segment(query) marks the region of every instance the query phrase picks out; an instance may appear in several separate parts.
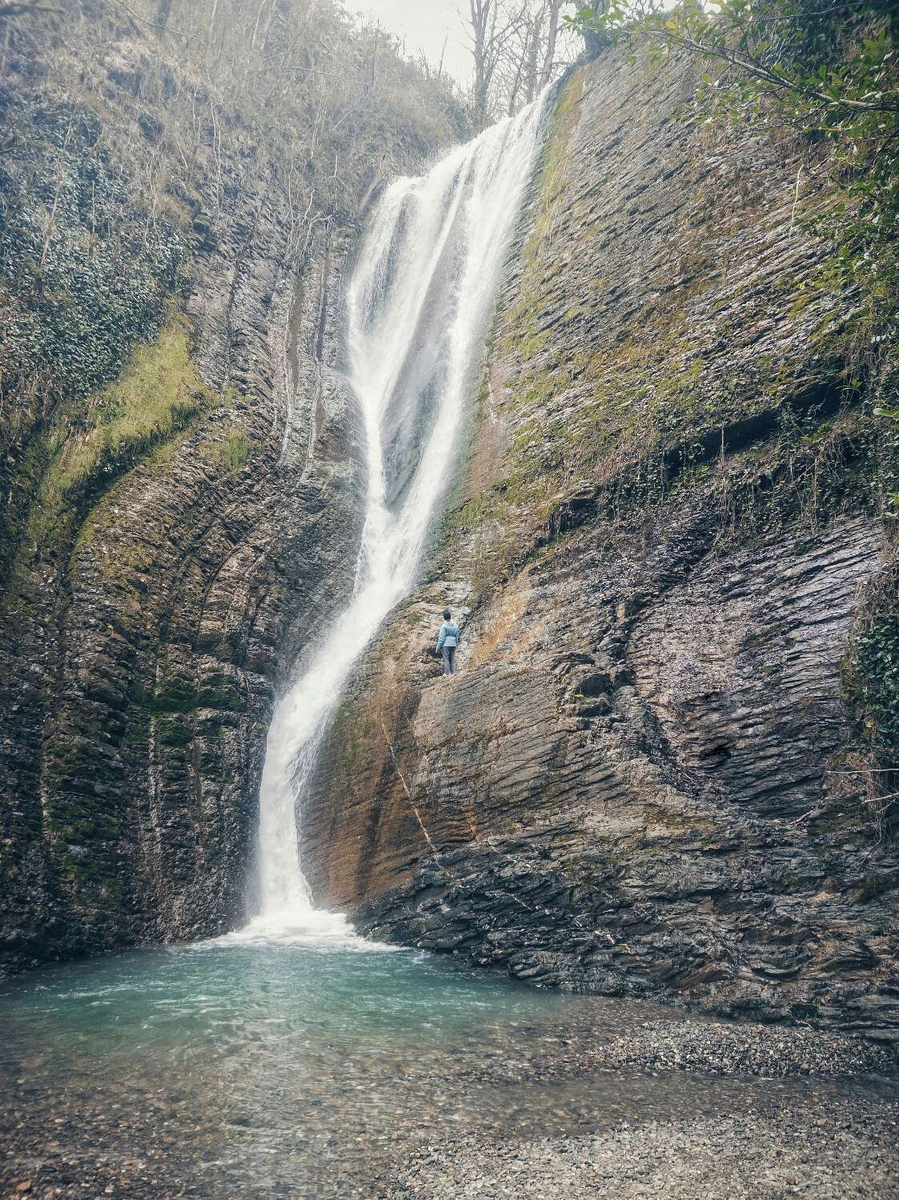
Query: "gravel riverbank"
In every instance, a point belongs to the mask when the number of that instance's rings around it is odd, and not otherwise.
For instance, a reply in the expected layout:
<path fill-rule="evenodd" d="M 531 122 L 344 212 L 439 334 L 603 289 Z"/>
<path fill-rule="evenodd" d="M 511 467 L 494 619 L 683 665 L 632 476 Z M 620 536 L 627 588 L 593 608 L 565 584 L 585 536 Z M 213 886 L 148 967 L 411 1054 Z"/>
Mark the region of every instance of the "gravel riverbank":
<path fill-rule="evenodd" d="M 732 1197 L 899 1197 L 899 1081 L 893 1049 L 854 1037 L 794 1027 L 731 1022 L 639 1002 L 537 991 L 454 972 L 443 961 L 393 954 L 320 960 L 301 951 L 207 949 L 148 953 L 46 971 L 0 994 L 0 1021 L 9 1031 L 0 1060 L 0 1196 L 63 1200 L 117 1196 L 138 1200 L 196 1197 L 201 1200 L 467 1200 L 576 1200 L 583 1196 L 727 1200 Z"/>
<path fill-rule="evenodd" d="M 658 1083 L 678 1072 L 701 1073 L 718 1078 L 786 1080 L 797 1076 L 826 1081 L 800 1098 L 790 1091 L 774 1092 L 760 1104 L 756 1089 L 745 1110 L 713 1116 L 686 1112 L 670 1119 L 631 1120 L 583 1133 L 533 1139 L 457 1136 L 436 1139 L 414 1152 L 396 1169 L 379 1195 L 385 1200 L 456 1200 L 471 1196 L 489 1200 L 547 1200 L 613 1197 L 617 1200 L 723 1200 L 730 1197 L 776 1200 L 795 1195 L 831 1200 L 899 1198 L 899 1091 L 895 1050 L 856 1038 L 803 1029 L 710 1021 L 686 1021 L 673 1017 L 648 1021 L 611 1040 L 562 1056 L 557 1071 L 645 1076 Z M 866 1096 L 840 1089 L 840 1081 L 869 1077 L 872 1089 Z M 546 1061 L 535 1065 L 534 1074 L 546 1078 L 554 1069 Z M 608 1126 L 598 1102 L 596 1124 Z"/>
<path fill-rule="evenodd" d="M 777 1026 L 728 1021 L 689 1014 L 680 1010 L 652 1008 L 653 1020 L 634 1019 L 634 1008 L 630 1005 L 628 1026 L 603 1037 L 603 1030 L 594 1037 L 570 1036 L 563 1027 L 553 1042 L 542 1039 L 512 1063 L 504 1062 L 501 1056 L 486 1053 L 470 1073 L 471 1080 L 494 1081 L 501 1079 L 510 1084 L 564 1077 L 569 1078 L 608 1071 L 670 1072 L 681 1071 L 719 1077 L 751 1077 L 774 1080 L 798 1077 L 839 1078 L 874 1075 L 899 1078 L 899 1048 L 853 1036 L 794 1026 Z"/>
<path fill-rule="evenodd" d="M 876 1073 L 890 1076 L 897 1072 L 897 1057 L 894 1049 L 854 1037 L 808 1029 L 750 1024 L 698 1023 L 686 1025 L 657 1019 L 644 1024 L 640 1029 L 584 1054 L 584 1067 L 601 1068 L 641 1067 L 653 1070 L 678 1069 L 718 1075 L 749 1075 L 770 1078 L 810 1075 L 829 1077 Z"/>
<path fill-rule="evenodd" d="M 899 1108 L 895 1105 L 851 1115 L 792 1116 L 786 1109 L 772 1116 L 748 1116 L 628 1125 L 599 1134 L 501 1142 L 465 1137 L 430 1145 L 414 1155 L 397 1172 L 383 1194 L 386 1200 L 455 1200 L 473 1195 L 486 1200 L 576 1200 L 614 1196 L 616 1200 L 706 1200 L 745 1197 L 754 1200 L 777 1200 L 791 1196 L 814 1196 L 816 1200 L 847 1200 L 858 1197 L 886 1200 L 899 1197 Z"/>

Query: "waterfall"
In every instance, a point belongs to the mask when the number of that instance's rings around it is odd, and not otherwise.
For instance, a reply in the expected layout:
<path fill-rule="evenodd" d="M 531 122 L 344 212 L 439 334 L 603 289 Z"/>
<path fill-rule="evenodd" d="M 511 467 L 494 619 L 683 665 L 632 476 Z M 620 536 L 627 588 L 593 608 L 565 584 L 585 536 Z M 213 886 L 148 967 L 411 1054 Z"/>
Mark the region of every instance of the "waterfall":
<path fill-rule="evenodd" d="M 469 390 L 476 381 L 499 276 L 538 146 L 544 97 L 516 116 L 487 130 L 472 142 L 454 149 L 421 178 L 399 178 L 388 187 L 379 202 L 362 245 L 347 297 L 347 373 L 364 421 L 367 468 L 366 510 L 352 598 L 321 639 L 303 674 L 277 704 L 270 729 L 261 786 L 258 849 L 260 912 L 238 936 L 344 943 L 353 937 L 344 916 L 315 909 L 299 862 L 296 810 L 331 718 L 353 666 L 388 613 L 411 590 L 429 531 L 453 470 Z"/>

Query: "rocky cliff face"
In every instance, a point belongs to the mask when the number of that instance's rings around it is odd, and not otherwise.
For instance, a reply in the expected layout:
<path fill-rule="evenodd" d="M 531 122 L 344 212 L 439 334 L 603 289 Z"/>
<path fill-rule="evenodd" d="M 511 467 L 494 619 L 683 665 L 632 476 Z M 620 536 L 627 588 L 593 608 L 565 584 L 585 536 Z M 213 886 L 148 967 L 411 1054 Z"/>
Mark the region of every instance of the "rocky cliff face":
<path fill-rule="evenodd" d="M 448 951 L 536 982 L 615 994 L 682 999 L 718 1012 L 841 1024 L 879 1038 L 899 1036 L 898 865 L 882 761 L 870 758 L 857 648 L 868 596 L 892 594 L 891 549 L 877 514 L 886 453 L 861 380 L 848 370 L 841 301 L 820 284 L 819 254 L 796 218 L 818 185 L 807 146 L 673 116 L 693 96 L 694 80 L 685 62 L 654 69 L 609 54 L 573 73 L 562 89 L 493 329 L 488 360 L 454 499 L 420 590 L 396 613 L 361 668 L 302 816 L 304 859 L 318 901 L 351 908 L 375 937 Z M 429 650 L 446 603 L 465 616 L 458 676 L 440 679 Z"/>
<path fill-rule="evenodd" d="M 242 920 L 252 859 L 262 758 L 275 690 L 323 610 L 348 591 L 363 488 L 352 404 L 336 372 L 342 275 L 357 212 L 388 156 L 409 166 L 440 141 L 432 125 L 395 135 L 381 113 L 378 142 L 357 153 L 354 195 L 343 213 L 308 209 L 305 253 L 297 253 L 297 206 L 231 108 L 129 23 L 98 50 L 18 33 L 6 42 L 8 75 L 0 109 L 11 154 L 4 167 L 1 302 L 9 333 L 2 418 L 4 498 L 0 758 L 3 815 L 0 968 L 144 941 L 162 941 L 224 931 Z M 173 96 L 187 89 L 201 115 L 197 129 L 179 129 Z M 137 178 L 147 160 L 163 182 L 150 204 Z"/>

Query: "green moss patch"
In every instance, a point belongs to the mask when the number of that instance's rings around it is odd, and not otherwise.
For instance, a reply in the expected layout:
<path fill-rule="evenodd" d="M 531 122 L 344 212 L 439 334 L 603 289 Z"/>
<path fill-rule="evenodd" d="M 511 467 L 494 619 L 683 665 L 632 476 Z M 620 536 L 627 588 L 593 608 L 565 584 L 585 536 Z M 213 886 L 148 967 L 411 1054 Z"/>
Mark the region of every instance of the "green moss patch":
<path fill-rule="evenodd" d="M 132 465 L 145 453 L 188 425 L 192 420 L 218 402 L 217 396 L 202 384 L 191 358 L 187 326 L 177 319 L 162 331 L 156 342 L 137 349 L 120 379 L 103 390 L 91 406 L 86 429 L 81 433 L 74 433 L 61 442 L 45 485 L 64 498 L 73 498 L 96 482 L 102 485 L 104 476 Z"/>
<path fill-rule="evenodd" d="M 236 429 L 229 423 L 223 435 L 209 445 L 207 453 L 213 464 L 220 473 L 229 474 L 238 472 L 246 462 L 250 454 L 251 448 L 251 443 L 244 433 Z"/>
<path fill-rule="evenodd" d="M 863 734 L 879 772 L 899 778 L 899 567 L 893 566 L 877 580 L 861 609 L 858 629 L 851 645 L 848 672 L 849 692 L 860 708 Z"/>
<path fill-rule="evenodd" d="M 121 475 L 190 426 L 206 412 L 222 402 L 218 396 L 201 383 L 191 356 L 188 329 L 183 319 L 175 318 L 161 333 L 156 341 L 136 349 L 119 380 L 103 389 L 92 402 L 80 428 L 60 428 L 49 436 L 50 459 L 34 502 L 28 524 L 25 551 L 28 556 L 53 556 L 64 548 L 80 513 L 89 508 Z M 86 528 L 80 538 L 82 546 L 89 544 L 92 530 Z"/>

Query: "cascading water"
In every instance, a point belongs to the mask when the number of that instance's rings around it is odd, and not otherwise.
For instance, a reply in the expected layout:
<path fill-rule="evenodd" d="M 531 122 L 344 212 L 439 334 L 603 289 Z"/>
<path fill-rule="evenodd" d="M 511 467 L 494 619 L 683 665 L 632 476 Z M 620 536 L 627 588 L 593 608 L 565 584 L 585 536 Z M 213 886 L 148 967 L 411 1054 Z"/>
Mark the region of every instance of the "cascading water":
<path fill-rule="evenodd" d="M 516 117 L 492 127 L 469 144 L 456 148 L 422 178 L 400 178 L 386 190 L 373 217 L 348 293 L 348 379 L 361 407 L 367 450 L 367 503 L 353 597 L 320 642 L 304 673 L 277 705 L 270 730 L 261 788 L 258 851 L 260 913 L 236 937 L 346 943 L 354 938 L 344 916 L 315 909 L 299 863 L 296 808 L 332 714 L 354 664 L 389 611 L 412 587 L 428 532 L 451 473 L 464 414 L 466 394 L 479 365 L 500 270 L 539 142 L 543 97 Z"/>
<path fill-rule="evenodd" d="M 385 194 L 366 239 L 348 298 L 348 369 L 365 423 L 368 462 L 367 507 L 353 597 L 307 653 L 303 673 L 278 706 L 269 739 L 259 830 L 261 913 L 245 930 L 196 945 L 140 950 L 58 965 L 0 983 L 0 1126 L 4 1131 L 0 1192 L 4 1195 L 208 1196 L 221 1200 L 349 1200 L 391 1194 L 448 1195 L 456 1178 L 459 1194 L 587 1194 L 607 1153 L 622 1188 L 647 1179 L 657 1161 L 659 1194 L 745 1194 L 744 1181 L 792 1178 L 821 1195 L 895 1196 L 897 1095 L 886 1053 L 866 1060 L 882 1073 L 865 1077 L 727 1078 L 684 1069 L 647 1071 L 642 1053 L 605 1070 L 602 1048 L 670 1046 L 689 1055 L 728 1044 L 739 1029 L 635 1000 L 579 995 L 465 969 L 453 956 L 352 952 L 371 946 L 354 936 L 341 916 L 315 912 L 298 862 L 295 812 L 347 676 L 386 613 L 410 589 L 456 453 L 467 396 L 475 380 L 497 278 L 538 142 L 540 108 L 454 152 L 423 179 L 399 181 Z M 808 1035 L 768 1042 L 749 1026 L 748 1046 L 799 1063 L 808 1053 Z M 847 1042 L 835 1057 L 866 1062 Z M 823 1140 L 840 1132 L 830 1157 Z"/>

